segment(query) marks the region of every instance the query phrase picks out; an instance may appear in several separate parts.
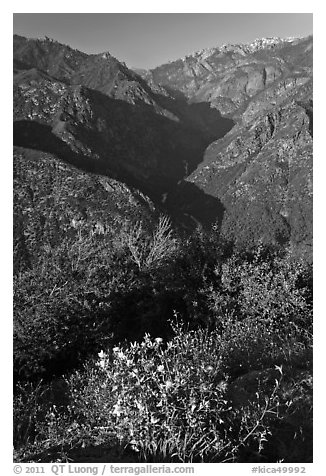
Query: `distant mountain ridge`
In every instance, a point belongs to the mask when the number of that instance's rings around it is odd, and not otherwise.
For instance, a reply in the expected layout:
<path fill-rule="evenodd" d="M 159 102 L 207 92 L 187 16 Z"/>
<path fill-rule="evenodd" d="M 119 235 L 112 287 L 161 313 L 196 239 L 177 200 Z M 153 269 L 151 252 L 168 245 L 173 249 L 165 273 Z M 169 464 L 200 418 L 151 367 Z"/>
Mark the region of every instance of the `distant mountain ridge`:
<path fill-rule="evenodd" d="M 184 56 L 179 59 L 186 60 L 186 58 L 197 56 L 210 56 L 217 51 L 241 51 L 241 50 L 245 53 L 252 53 L 261 49 L 274 48 L 275 46 L 279 46 L 285 43 L 293 43 L 294 41 L 301 40 L 303 37 L 288 37 L 284 38 L 278 37 L 266 37 L 262 38 L 257 38 L 253 41 L 244 43 L 224 43 L 217 46 L 208 47 L 197 50 Z M 167 63 L 172 63 L 176 60 L 172 60 Z"/>
<path fill-rule="evenodd" d="M 178 60 L 171 62 L 148 71 L 144 77 L 153 82 L 183 93 L 190 100 L 194 102 L 208 102 L 225 114 L 233 115 L 245 105 L 255 94 L 269 86 L 278 79 L 292 74 L 309 75 L 312 69 L 312 36 L 300 39 L 282 40 L 277 38 L 257 40 L 251 44 L 223 45 L 219 47 L 202 50 Z"/>

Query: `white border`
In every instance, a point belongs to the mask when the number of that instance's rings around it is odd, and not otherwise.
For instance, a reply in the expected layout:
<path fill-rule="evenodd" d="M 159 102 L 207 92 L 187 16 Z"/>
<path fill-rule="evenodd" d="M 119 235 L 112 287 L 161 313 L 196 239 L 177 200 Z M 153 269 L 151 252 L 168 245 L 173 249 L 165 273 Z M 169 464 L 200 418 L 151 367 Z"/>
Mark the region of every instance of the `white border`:
<path fill-rule="evenodd" d="M 224 6 L 212 1 L 202 1 L 192 5 L 188 3 L 168 0 L 161 4 L 152 1 L 122 2 L 117 3 L 92 1 L 84 4 L 59 0 L 55 2 L 47 2 L 41 1 L 17 1 L 1 6 L 1 69 L 1 122 L 2 140 L 6 143 L 1 152 L 1 170 L 0 199 L 2 215 L 1 254 L 2 271 L 1 278 L 3 331 L 1 333 L 2 388 L 1 397 L 2 420 L 1 443 L 2 456 L 5 467 L 3 474 L 12 474 L 12 399 L 11 382 L 12 328 L 11 324 L 12 310 L 12 141 L 12 13 L 21 13 L 94 13 L 98 12 L 115 13 L 131 12 L 204 13 L 314 13 L 314 85 L 315 113 L 314 168 L 314 270 L 315 291 L 314 312 L 315 318 L 314 335 L 315 349 L 314 353 L 315 367 L 314 400 L 315 404 L 314 419 L 314 463 L 307 466 L 306 474 L 320 475 L 325 474 L 323 462 L 325 434 L 325 408 L 323 404 L 326 390 L 324 384 L 325 340 L 325 305 L 323 301 L 325 284 L 325 241 L 324 224 L 326 219 L 324 190 L 326 177 L 325 170 L 326 156 L 321 143 L 325 134 L 325 109 L 324 99 L 326 85 L 324 71 L 326 42 L 325 41 L 326 25 L 322 2 L 312 1 L 279 1 L 267 2 L 249 1 L 245 2 L 233 1 Z M 201 474 L 250 474 L 250 464 L 228 465 L 205 464 L 196 466 L 196 475 Z"/>

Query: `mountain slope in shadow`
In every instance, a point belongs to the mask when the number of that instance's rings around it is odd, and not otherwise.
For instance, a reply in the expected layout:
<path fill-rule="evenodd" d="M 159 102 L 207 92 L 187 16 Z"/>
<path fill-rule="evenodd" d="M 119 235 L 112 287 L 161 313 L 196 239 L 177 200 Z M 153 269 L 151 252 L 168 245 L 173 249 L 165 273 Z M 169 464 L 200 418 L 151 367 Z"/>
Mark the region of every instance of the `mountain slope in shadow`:
<path fill-rule="evenodd" d="M 161 195 L 175 186 L 178 181 L 193 171 L 202 160 L 204 151 L 213 138 L 219 138 L 234 126 L 233 121 L 222 117 L 219 112 L 205 104 L 188 105 L 184 102 L 178 105 L 174 99 L 165 100 L 164 108 L 173 104 L 174 108 L 171 114 L 178 114 L 181 119 L 175 120 L 159 113 L 152 105 L 139 102 L 135 104 L 112 98 L 98 91 L 81 86 L 69 86 L 57 81 L 52 82 L 41 74 L 37 78 L 34 70 L 31 78 L 26 73 L 15 87 L 15 113 L 14 144 L 54 153 L 63 160 L 93 172 L 111 175 L 118 179 L 124 180 L 160 201 Z"/>
<path fill-rule="evenodd" d="M 312 234 L 311 200 L 312 190 L 312 37 L 294 40 L 266 39 L 247 45 L 228 45 L 199 52 L 140 75 L 131 70 L 108 53 L 87 55 L 50 40 L 28 40 L 20 37 L 15 39 L 15 144 L 49 152 L 86 171 L 111 176 L 139 189 L 154 200 L 156 204 L 175 216 L 184 227 L 209 226 L 216 221 L 227 238 L 252 245 L 260 241 L 286 243 L 298 248 L 310 246 Z"/>

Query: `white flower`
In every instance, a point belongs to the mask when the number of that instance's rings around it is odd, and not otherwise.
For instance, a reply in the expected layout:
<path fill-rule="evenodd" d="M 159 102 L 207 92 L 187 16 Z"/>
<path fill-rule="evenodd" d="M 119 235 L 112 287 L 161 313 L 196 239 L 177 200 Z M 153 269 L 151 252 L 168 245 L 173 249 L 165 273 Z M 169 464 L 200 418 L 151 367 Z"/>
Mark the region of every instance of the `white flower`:
<path fill-rule="evenodd" d="M 130 441 L 129 444 L 132 450 L 136 452 L 139 452 L 138 446 L 138 442 L 134 439 Z"/>
<path fill-rule="evenodd" d="M 226 390 L 228 385 L 226 381 L 222 380 L 217 384 L 217 388 L 218 388 L 223 391 Z"/>
<path fill-rule="evenodd" d="M 104 369 L 105 367 L 105 361 L 104 360 L 100 360 L 99 365 L 100 367 Z"/>
<path fill-rule="evenodd" d="M 145 410 L 145 406 L 141 404 L 141 403 L 136 400 L 135 399 L 135 403 L 139 411 L 142 412 Z"/>
<path fill-rule="evenodd" d="M 112 412 L 112 414 L 116 415 L 118 418 L 123 412 L 124 414 L 124 410 L 120 403 L 120 401 L 119 401 L 112 407 L 114 408 Z"/>
<path fill-rule="evenodd" d="M 206 372 L 212 372 L 214 370 L 212 366 L 210 365 L 208 365 L 205 369 Z"/>
<path fill-rule="evenodd" d="M 120 351 L 119 347 L 115 347 L 111 350 L 114 352 L 119 352 Z"/>
<path fill-rule="evenodd" d="M 160 372 L 164 372 L 164 366 L 163 365 L 159 365 L 157 368 L 157 371 Z"/>
<path fill-rule="evenodd" d="M 157 344 L 161 344 L 163 341 L 163 339 L 159 337 L 157 337 L 156 339 L 155 337 L 155 341 Z"/>
<path fill-rule="evenodd" d="M 165 385 L 167 390 L 171 388 L 173 386 L 172 382 L 168 380 Z"/>
<path fill-rule="evenodd" d="M 98 355 L 102 360 L 104 358 L 106 354 L 105 354 L 103 350 L 101 350 L 98 354 Z"/>

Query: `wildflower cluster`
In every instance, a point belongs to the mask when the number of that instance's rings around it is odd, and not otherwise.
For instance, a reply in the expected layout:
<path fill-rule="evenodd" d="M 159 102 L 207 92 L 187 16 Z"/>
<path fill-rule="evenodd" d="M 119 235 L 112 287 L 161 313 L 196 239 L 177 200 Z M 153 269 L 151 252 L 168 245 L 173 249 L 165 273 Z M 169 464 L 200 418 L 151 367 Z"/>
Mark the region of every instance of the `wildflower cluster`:
<path fill-rule="evenodd" d="M 204 331 L 178 333 L 175 338 L 165 343 L 161 338 L 152 339 L 148 333 L 140 343 L 135 342 L 126 347 L 118 346 L 107 352 L 99 351 L 96 367 L 89 368 L 85 385 L 77 391 L 79 415 L 75 415 L 78 421 L 84 412 L 89 415 L 92 410 L 93 427 L 106 429 L 107 434 L 114 434 L 120 445 L 130 448 L 143 461 L 213 461 L 234 460 L 241 444 L 239 438 L 252 430 L 256 424 L 256 419 L 250 428 L 243 426 L 243 416 L 231 405 L 229 397 L 229 379 L 222 369 L 222 361 L 218 352 L 219 343 L 217 336 Z M 80 375 L 76 374 L 69 381 L 70 388 L 76 388 L 80 380 Z M 240 430 L 240 435 L 235 435 L 236 428 Z"/>
<path fill-rule="evenodd" d="M 94 287 L 87 286 L 87 301 L 83 298 L 87 332 L 81 331 L 86 340 L 79 338 L 81 307 L 72 315 L 58 302 L 62 340 L 58 339 L 56 321 L 50 320 L 52 339 L 47 339 L 62 359 L 61 349 L 64 339 L 73 339 L 73 346 L 85 364 L 64 377 L 63 392 L 51 391 L 58 384 L 56 379 L 48 385 L 47 394 L 43 397 L 43 384 L 37 389 L 18 387 L 15 405 L 15 444 L 21 454 L 35 455 L 38 447 L 54 461 L 76 460 L 73 452 L 89 448 L 107 448 L 118 453 L 116 461 L 123 461 L 126 456 L 134 461 L 191 462 L 258 461 L 261 457 L 269 461 L 298 461 L 305 451 L 305 462 L 310 458 L 311 412 L 311 299 L 309 270 L 288 258 L 271 257 L 267 262 L 260 252 L 254 255 L 225 257 L 220 264 L 216 257 L 216 248 L 210 250 L 199 240 L 192 253 L 185 252 L 173 266 L 154 269 L 152 265 L 127 268 L 119 265 L 120 278 L 111 280 L 111 287 L 100 281 L 110 275 L 112 267 L 103 267 Z M 71 315 L 75 326 L 67 333 L 68 321 Z M 54 300 L 58 300 L 58 293 L 52 289 L 48 292 Z M 170 324 L 172 314 L 182 324 Z M 70 357 L 73 348 L 64 346 Z M 47 356 L 48 365 L 54 361 Z M 84 458 L 84 452 L 77 457 Z"/>

